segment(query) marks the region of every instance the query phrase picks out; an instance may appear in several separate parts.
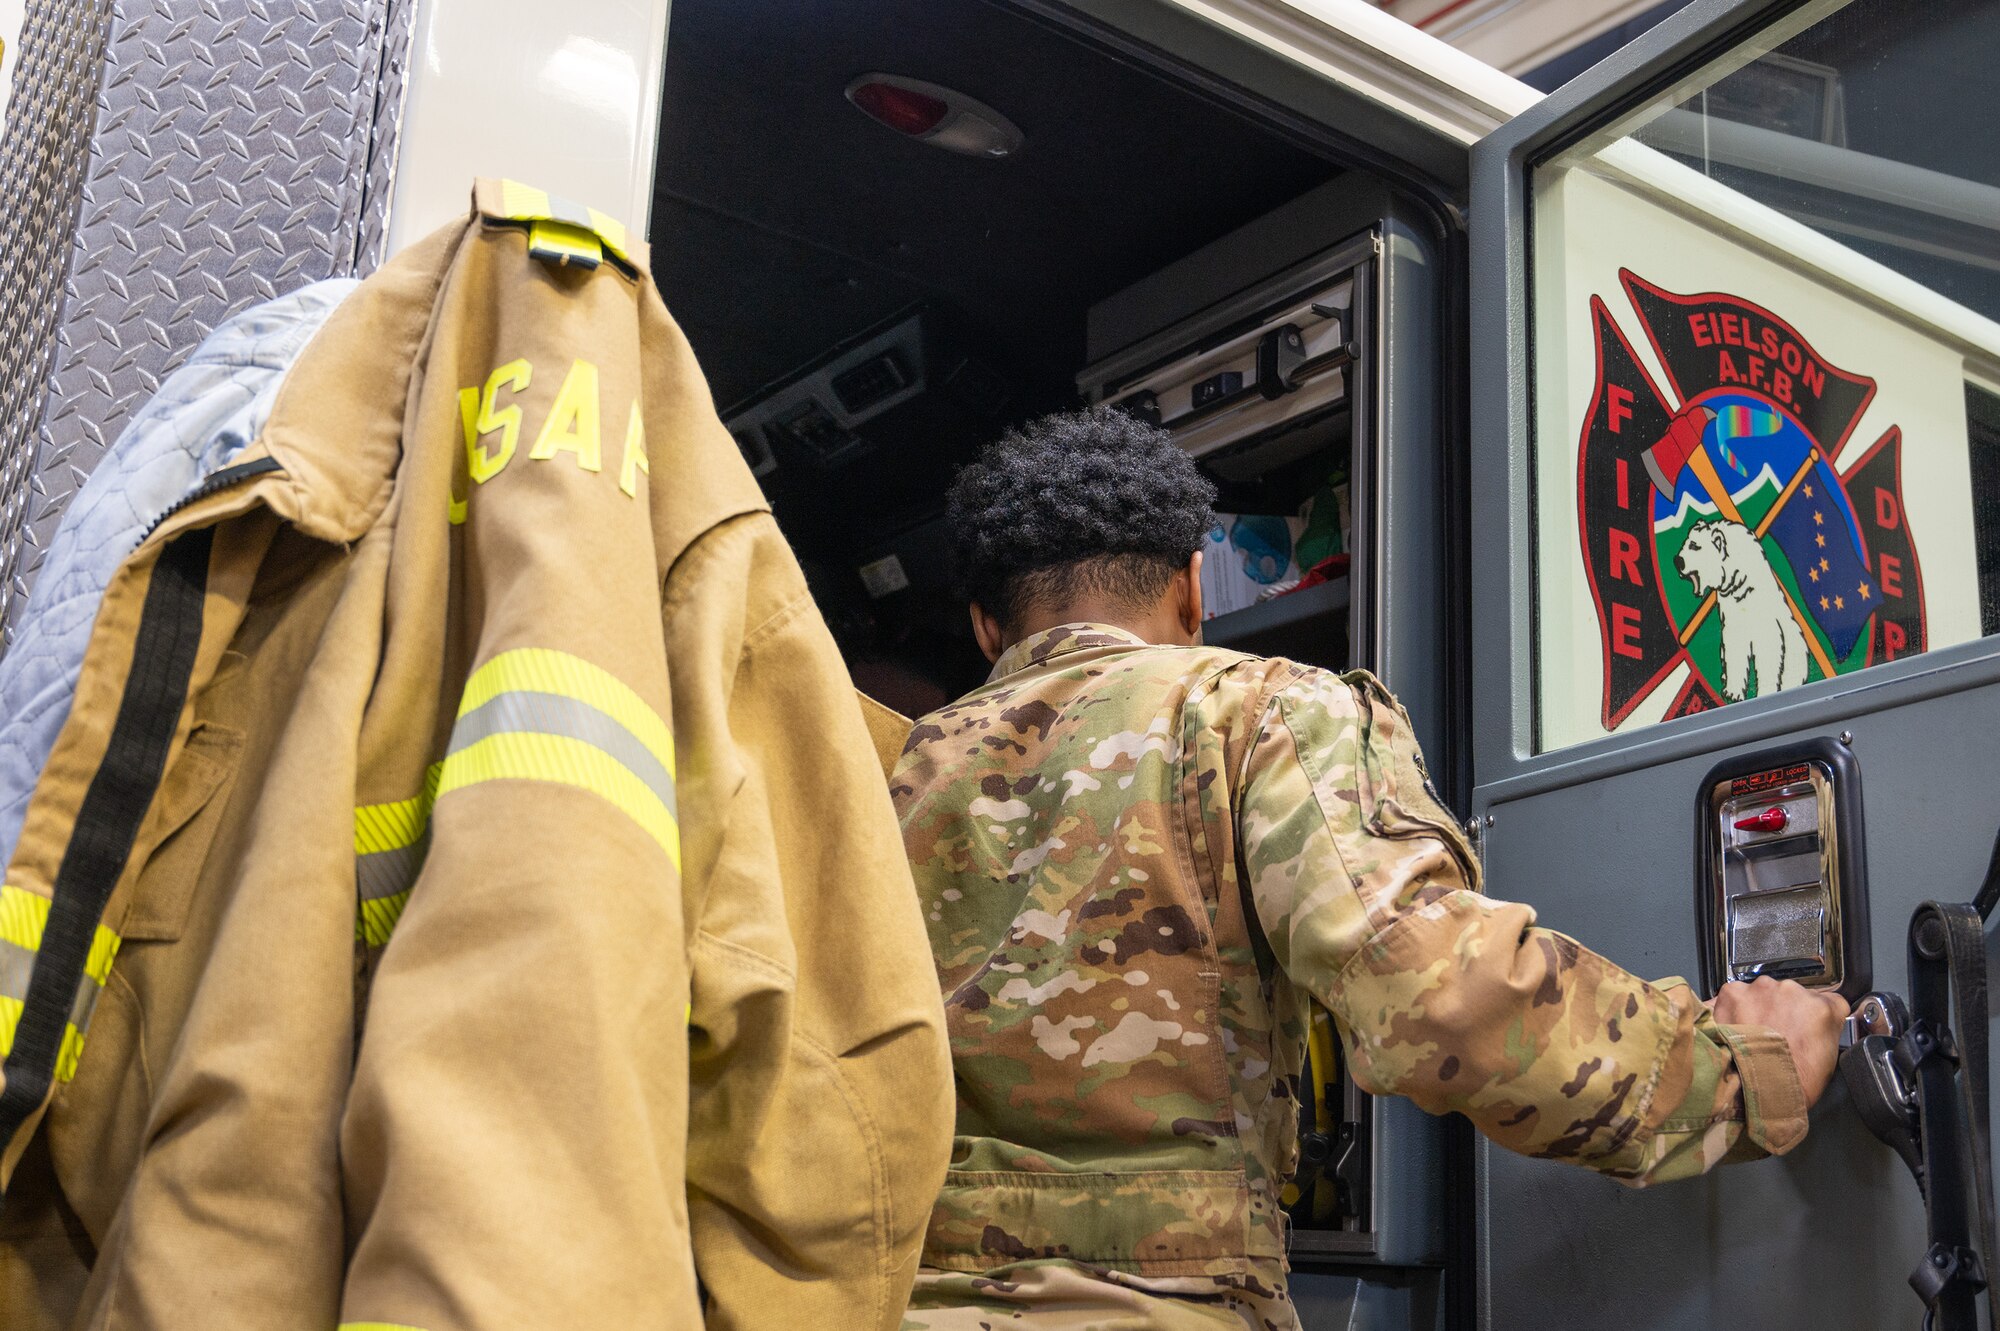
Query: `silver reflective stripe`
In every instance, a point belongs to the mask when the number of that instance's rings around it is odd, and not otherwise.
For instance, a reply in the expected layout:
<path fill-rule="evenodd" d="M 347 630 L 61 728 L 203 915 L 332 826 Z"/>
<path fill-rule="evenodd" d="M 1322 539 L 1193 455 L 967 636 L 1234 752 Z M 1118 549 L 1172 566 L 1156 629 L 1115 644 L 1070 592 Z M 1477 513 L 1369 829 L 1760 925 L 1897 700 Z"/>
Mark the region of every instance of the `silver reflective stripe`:
<path fill-rule="evenodd" d="M 15 943 L 0 940 L 0 998 L 11 999 L 18 1003 L 25 1003 L 38 954 Z M 87 973 L 81 980 L 72 1001 L 68 1023 L 80 1035 L 88 1030 L 95 1005 L 102 991 L 102 986 Z"/>
<path fill-rule="evenodd" d="M 458 719 L 451 736 L 450 753 L 455 754 L 492 735 L 511 732 L 541 733 L 575 739 L 602 750 L 639 778 L 660 800 L 670 815 L 678 817 L 674 779 L 651 750 L 614 718 L 587 704 L 564 695 L 543 692 L 511 691 L 499 694 Z"/>
<path fill-rule="evenodd" d="M 0 995 L 25 1001 L 36 954 L 11 942 L 0 941 Z"/>
<path fill-rule="evenodd" d="M 95 1005 L 103 988 L 86 975 L 80 985 L 72 1005 L 70 1023 L 79 1034 L 87 1032 Z"/>
<path fill-rule="evenodd" d="M 365 900 L 375 900 L 395 895 L 410 888 L 422 865 L 428 846 L 429 835 L 427 829 L 414 843 L 404 847 L 357 856 L 357 883 L 360 897 Z"/>

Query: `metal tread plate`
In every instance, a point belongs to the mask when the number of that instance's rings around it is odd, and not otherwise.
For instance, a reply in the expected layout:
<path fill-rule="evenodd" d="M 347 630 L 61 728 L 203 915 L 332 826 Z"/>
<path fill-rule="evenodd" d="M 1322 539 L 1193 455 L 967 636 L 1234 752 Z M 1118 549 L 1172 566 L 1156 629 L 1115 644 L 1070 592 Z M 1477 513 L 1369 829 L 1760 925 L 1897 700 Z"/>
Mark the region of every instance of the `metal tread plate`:
<path fill-rule="evenodd" d="M 218 322 L 251 305 L 321 278 L 365 272 L 380 258 L 414 0 L 111 0 L 88 150 L 77 193 L 73 241 L 52 263 L 65 266 L 44 398 L 10 405 L 0 483 L 9 503 L 26 494 L 14 530 L 0 525 L 5 622 L 16 623 L 44 549 L 68 500 L 131 416 Z M 34 42 L 78 45 L 72 32 L 28 31 L 22 75 L 37 57 Z M 0 306 L 0 344 L 38 311 Z M 38 418 L 31 437 L 23 438 L 24 412 Z"/>

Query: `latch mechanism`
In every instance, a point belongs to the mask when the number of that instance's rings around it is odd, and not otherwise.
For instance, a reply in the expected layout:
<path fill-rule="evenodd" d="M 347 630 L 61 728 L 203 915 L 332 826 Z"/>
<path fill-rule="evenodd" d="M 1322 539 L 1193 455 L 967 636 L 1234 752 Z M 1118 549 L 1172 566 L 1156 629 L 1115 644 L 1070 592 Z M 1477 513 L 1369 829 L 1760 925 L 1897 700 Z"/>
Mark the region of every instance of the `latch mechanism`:
<path fill-rule="evenodd" d="M 1731 758 L 1709 771 L 1697 799 L 1696 888 L 1704 985 L 1711 996 L 1726 982 L 1771 977 L 1836 990 L 1853 1000 L 1867 989 L 1871 977 L 1859 766 L 1849 746 L 1826 739 Z"/>

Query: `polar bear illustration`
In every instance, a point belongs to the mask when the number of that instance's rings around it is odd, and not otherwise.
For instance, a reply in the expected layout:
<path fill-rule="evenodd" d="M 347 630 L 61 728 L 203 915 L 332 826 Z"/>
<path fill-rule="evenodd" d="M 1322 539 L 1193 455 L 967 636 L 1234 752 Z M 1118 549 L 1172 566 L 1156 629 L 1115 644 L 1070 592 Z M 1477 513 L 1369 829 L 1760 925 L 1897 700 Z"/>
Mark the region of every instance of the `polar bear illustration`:
<path fill-rule="evenodd" d="M 1751 695 L 1751 671 L 1755 668 L 1757 696 L 1797 686 L 1806 680 L 1808 655 L 1802 632 L 1791 612 L 1782 587 L 1757 536 L 1739 522 L 1718 519 L 1700 522 L 1691 529 L 1674 562 L 1699 595 L 1715 592 L 1721 621 L 1724 698 L 1734 703 Z"/>

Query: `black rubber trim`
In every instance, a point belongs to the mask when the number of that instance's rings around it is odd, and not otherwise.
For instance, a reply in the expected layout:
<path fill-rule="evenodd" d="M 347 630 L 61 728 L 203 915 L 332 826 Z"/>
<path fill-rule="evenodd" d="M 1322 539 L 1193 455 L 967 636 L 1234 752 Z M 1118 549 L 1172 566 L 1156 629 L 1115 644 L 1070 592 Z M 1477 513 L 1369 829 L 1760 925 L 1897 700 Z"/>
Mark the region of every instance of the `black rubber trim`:
<path fill-rule="evenodd" d="M 204 527 L 176 538 L 161 551 L 147 590 L 133 650 L 132 666 L 105 754 L 85 794 L 54 883 L 53 900 L 0 1091 L 0 1150 L 5 1148 L 50 1094 L 59 1052 L 95 934 L 159 784 L 184 705 L 199 644 L 213 532 Z"/>

